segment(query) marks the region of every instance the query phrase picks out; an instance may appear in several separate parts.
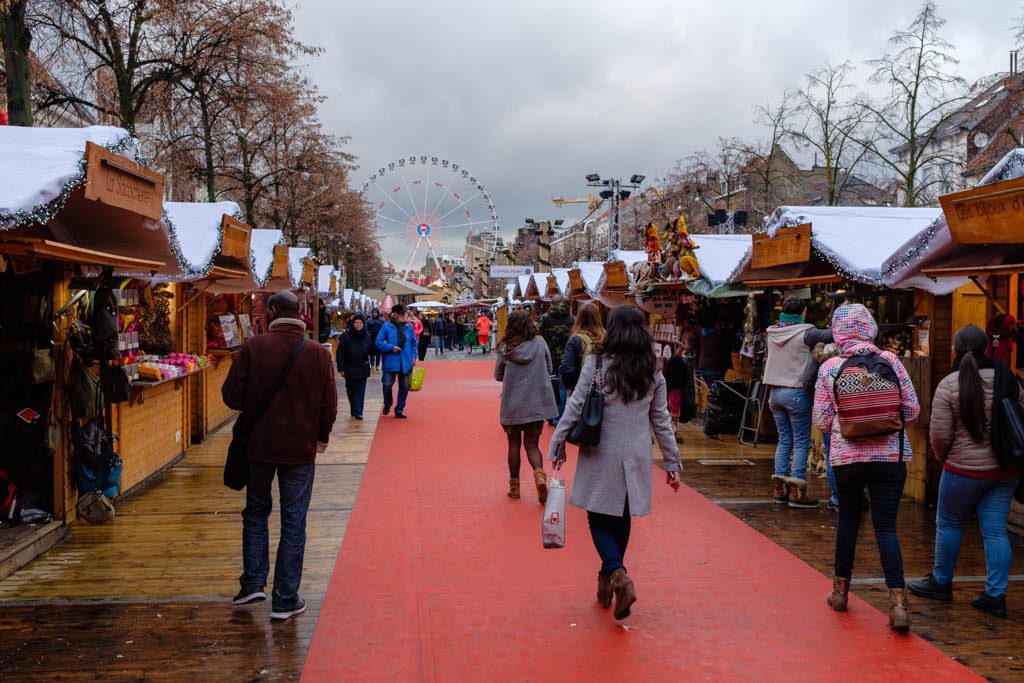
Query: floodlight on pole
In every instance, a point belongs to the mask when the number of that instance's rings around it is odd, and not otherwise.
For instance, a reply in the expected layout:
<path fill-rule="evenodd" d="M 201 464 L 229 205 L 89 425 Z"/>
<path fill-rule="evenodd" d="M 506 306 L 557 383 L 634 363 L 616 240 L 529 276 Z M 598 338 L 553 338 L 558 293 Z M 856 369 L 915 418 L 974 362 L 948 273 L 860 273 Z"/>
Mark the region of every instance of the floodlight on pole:
<path fill-rule="evenodd" d="M 611 258 L 615 250 L 621 248 L 621 233 L 619 220 L 620 212 L 620 201 L 628 199 L 631 194 L 630 190 L 638 189 L 640 185 L 645 179 L 645 175 L 633 173 L 628 184 L 623 184 L 621 180 L 611 178 L 602 180 L 599 174 L 593 173 L 586 176 L 589 185 L 595 187 L 605 187 L 609 189 L 600 191 L 599 196 L 603 199 L 611 199 L 611 207 L 609 213 L 608 246 L 608 257 Z"/>
<path fill-rule="evenodd" d="M 586 180 L 590 183 L 595 183 L 600 182 L 600 175 L 596 173 L 591 173 L 586 176 Z"/>

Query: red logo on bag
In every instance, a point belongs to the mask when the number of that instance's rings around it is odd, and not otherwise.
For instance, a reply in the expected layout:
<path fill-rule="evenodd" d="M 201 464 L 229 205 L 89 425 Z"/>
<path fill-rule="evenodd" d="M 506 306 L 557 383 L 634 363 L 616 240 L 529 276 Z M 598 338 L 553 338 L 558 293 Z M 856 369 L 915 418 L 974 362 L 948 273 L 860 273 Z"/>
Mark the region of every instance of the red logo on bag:
<path fill-rule="evenodd" d="M 559 513 L 557 512 L 552 512 L 550 516 L 550 523 L 553 524 L 558 524 L 559 522 Z"/>

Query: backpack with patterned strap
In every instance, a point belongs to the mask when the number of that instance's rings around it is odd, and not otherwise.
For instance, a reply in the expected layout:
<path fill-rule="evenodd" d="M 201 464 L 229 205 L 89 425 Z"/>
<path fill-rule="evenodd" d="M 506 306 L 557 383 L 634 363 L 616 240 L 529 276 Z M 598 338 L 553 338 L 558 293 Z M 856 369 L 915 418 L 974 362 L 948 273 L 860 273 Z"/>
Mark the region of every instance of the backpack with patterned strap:
<path fill-rule="evenodd" d="M 901 432 L 904 427 L 902 417 L 902 397 L 899 377 L 892 365 L 877 353 L 851 356 L 842 363 L 836 375 L 833 387 L 841 434 L 844 439 L 874 437 Z"/>

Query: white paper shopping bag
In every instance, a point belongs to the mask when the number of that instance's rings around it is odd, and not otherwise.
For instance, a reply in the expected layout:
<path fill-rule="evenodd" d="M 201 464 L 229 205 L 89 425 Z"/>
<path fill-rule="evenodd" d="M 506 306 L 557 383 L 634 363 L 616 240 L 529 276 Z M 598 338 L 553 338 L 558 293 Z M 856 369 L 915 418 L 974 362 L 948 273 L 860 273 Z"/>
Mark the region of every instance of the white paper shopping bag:
<path fill-rule="evenodd" d="M 548 481 L 548 491 L 542 525 L 542 540 L 544 548 L 561 548 L 565 546 L 565 498 L 566 490 L 564 482 L 557 473 L 552 474 Z"/>

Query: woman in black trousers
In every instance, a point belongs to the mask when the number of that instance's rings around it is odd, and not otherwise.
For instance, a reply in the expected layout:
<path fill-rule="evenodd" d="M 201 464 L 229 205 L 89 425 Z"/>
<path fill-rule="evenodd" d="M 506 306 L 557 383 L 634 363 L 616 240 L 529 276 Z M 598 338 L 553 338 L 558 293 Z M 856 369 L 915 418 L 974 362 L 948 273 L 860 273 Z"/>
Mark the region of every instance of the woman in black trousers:
<path fill-rule="evenodd" d="M 370 372 L 370 351 L 374 342 L 366 328 L 364 317 L 357 313 L 350 322 L 347 330 L 339 338 L 336 358 L 338 371 L 345 379 L 347 396 L 350 406 L 351 417 L 362 421 L 366 385 Z"/>

